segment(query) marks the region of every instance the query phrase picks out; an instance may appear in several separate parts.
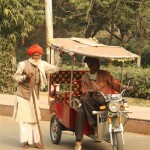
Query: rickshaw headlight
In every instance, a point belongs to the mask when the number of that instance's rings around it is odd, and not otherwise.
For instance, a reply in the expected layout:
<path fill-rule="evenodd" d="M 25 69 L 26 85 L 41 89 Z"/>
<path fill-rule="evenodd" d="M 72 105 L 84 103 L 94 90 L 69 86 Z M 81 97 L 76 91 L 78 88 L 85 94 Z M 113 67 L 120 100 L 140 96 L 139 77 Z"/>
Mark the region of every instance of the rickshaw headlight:
<path fill-rule="evenodd" d="M 110 111 L 113 112 L 117 112 L 120 108 L 120 103 L 116 102 L 110 102 L 108 106 Z"/>

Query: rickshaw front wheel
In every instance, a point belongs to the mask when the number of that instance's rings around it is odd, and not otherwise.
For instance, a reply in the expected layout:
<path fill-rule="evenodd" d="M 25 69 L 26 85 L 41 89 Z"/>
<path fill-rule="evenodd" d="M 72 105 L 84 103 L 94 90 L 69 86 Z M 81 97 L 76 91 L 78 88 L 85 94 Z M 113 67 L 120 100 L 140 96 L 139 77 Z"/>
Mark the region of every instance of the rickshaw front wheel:
<path fill-rule="evenodd" d="M 55 114 L 54 116 L 52 116 L 50 123 L 50 134 L 51 140 L 53 144 L 58 144 L 60 142 L 62 133 L 61 131 L 62 131 L 60 122 L 58 120 Z"/>

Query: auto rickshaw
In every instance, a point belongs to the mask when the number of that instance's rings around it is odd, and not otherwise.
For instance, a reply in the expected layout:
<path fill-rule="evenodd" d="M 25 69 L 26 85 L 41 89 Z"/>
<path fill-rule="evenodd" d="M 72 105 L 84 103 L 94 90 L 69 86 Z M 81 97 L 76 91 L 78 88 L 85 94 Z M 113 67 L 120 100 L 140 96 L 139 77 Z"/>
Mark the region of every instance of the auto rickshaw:
<path fill-rule="evenodd" d="M 93 57 L 116 59 L 134 59 L 138 56 L 134 54 L 119 46 L 109 46 L 98 43 L 92 39 L 78 38 L 55 38 L 52 47 L 56 52 L 59 47 L 63 47 L 63 51 L 71 56 L 72 59 L 71 70 L 61 70 L 57 73 L 49 75 L 49 93 L 50 115 L 50 135 L 52 143 L 59 144 L 61 139 L 62 131 L 68 130 L 74 132 L 77 113 L 78 113 L 78 109 L 81 105 L 80 98 L 82 94 L 81 87 L 81 81 L 82 75 L 88 72 L 88 70 L 74 70 L 74 64 L 76 55 L 88 56 Z M 97 115 L 97 138 L 90 134 L 90 127 L 87 120 L 86 122 L 85 120 L 84 133 L 86 136 L 90 137 L 96 141 L 105 141 L 110 143 L 113 150 L 123 150 L 124 142 L 124 126 L 123 126 L 126 121 L 126 116 L 129 111 L 125 105 L 126 101 L 123 95 L 124 91 L 121 93 L 117 93 L 112 90 L 110 94 L 106 96 L 104 95 L 106 101 L 108 105 L 102 108 L 98 111 L 93 111 L 93 115 Z"/>

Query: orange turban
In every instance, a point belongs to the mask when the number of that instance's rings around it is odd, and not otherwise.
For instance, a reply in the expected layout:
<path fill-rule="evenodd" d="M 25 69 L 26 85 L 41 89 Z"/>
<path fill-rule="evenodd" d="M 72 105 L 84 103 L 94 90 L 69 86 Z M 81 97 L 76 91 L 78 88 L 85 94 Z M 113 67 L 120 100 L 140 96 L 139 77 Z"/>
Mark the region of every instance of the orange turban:
<path fill-rule="evenodd" d="M 28 50 L 27 49 L 27 54 L 30 56 L 34 54 L 34 53 L 38 53 L 42 55 L 43 55 L 43 51 L 42 47 L 41 47 L 37 44 L 33 44 L 35 45 L 30 46 Z"/>

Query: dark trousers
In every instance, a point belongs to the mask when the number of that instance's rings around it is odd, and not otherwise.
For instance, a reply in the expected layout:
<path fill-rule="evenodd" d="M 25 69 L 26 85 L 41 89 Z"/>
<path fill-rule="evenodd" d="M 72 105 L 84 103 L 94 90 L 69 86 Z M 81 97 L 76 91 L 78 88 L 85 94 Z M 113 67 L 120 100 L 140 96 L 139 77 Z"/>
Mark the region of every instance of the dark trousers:
<path fill-rule="evenodd" d="M 76 120 L 75 129 L 76 140 L 79 141 L 81 141 L 83 138 L 84 127 L 85 117 L 86 117 L 90 126 L 92 126 L 96 124 L 97 123 L 96 116 L 97 115 L 93 115 L 92 112 L 93 111 L 95 110 L 98 111 L 100 106 L 105 105 L 104 97 L 100 95 L 88 96 L 90 95 L 86 95 L 81 98 L 82 106 L 79 108 Z"/>
<path fill-rule="evenodd" d="M 76 141 L 81 141 L 83 138 L 84 127 L 85 117 L 85 113 L 82 106 L 78 109 L 77 119 L 76 117 L 75 131 Z"/>

